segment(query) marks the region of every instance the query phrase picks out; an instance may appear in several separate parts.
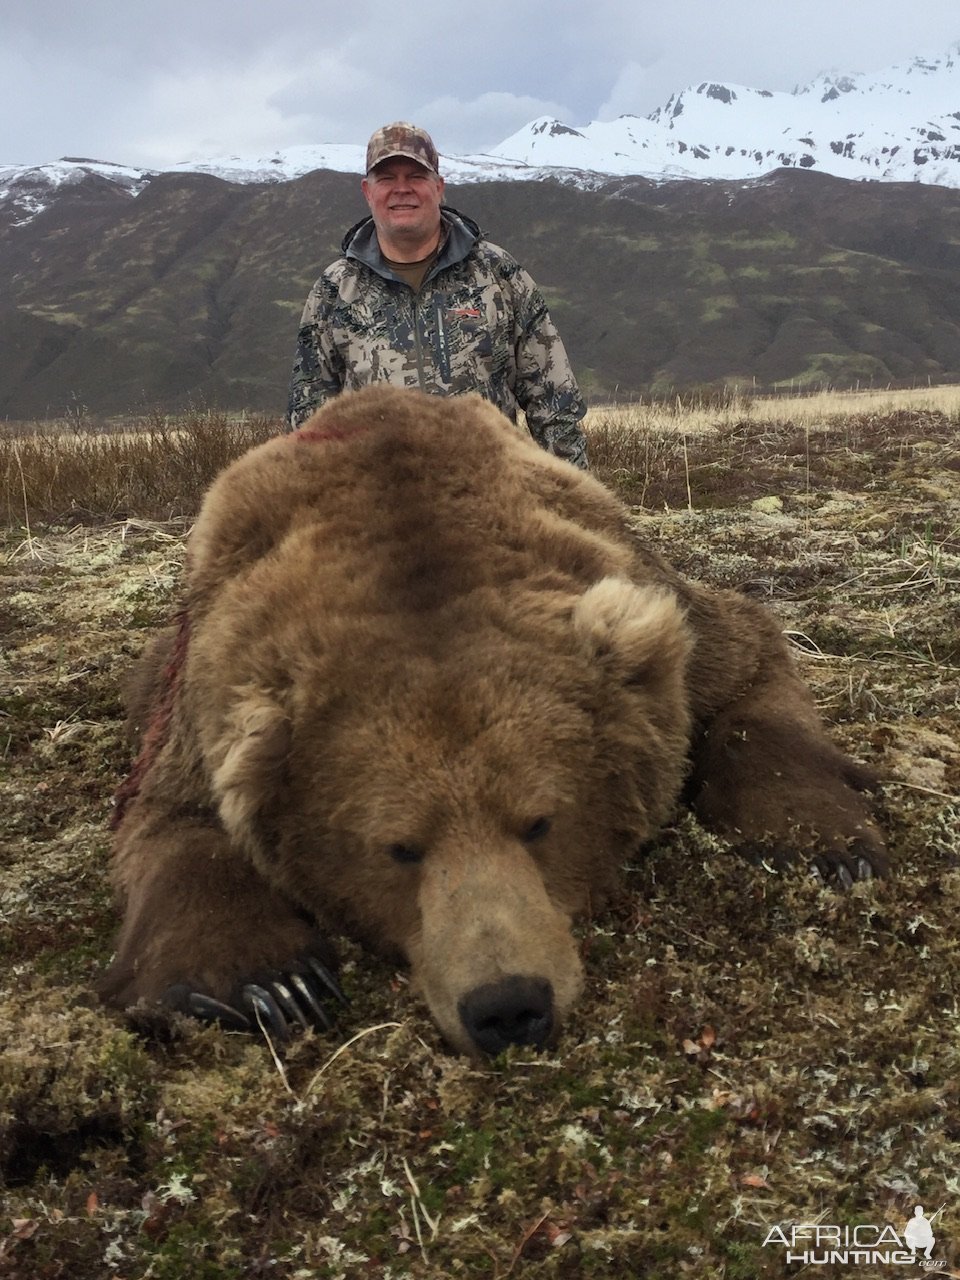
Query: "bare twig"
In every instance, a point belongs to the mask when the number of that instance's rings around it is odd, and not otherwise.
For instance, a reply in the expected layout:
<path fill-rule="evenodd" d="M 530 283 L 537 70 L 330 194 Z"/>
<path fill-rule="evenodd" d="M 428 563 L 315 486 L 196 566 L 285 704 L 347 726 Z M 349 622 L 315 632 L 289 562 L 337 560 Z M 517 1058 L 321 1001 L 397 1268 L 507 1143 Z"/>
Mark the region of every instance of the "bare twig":
<path fill-rule="evenodd" d="M 339 1057 L 358 1041 L 376 1032 L 386 1029 L 398 1028 L 403 1024 L 396 1022 L 388 1022 L 363 1029 L 341 1045 L 318 1070 L 309 1083 L 301 1101 L 304 1101 L 316 1085 L 320 1078 Z"/>
<path fill-rule="evenodd" d="M 266 1042 L 285 1089 L 292 1096 L 297 1097 L 290 1085 L 285 1069 L 262 1019 L 258 1007 L 254 1004 L 254 1013 L 261 1032 Z"/>

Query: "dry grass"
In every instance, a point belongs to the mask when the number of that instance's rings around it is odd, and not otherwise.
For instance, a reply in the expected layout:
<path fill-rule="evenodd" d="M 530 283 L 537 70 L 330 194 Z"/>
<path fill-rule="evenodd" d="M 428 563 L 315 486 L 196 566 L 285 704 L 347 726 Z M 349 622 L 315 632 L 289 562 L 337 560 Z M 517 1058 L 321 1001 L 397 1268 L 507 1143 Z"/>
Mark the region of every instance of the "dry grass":
<path fill-rule="evenodd" d="M 16 479 L 0 563 L 0 806 L 6 815 L 0 847 L 0 1274 L 20 1280 L 315 1280 L 649 1276 L 650 1280 L 753 1280 L 801 1274 L 766 1237 L 772 1226 L 888 1224 L 900 1231 L 918 1203 L 935 1213 L 937 1275 L 960 1275 L 960 733 L 960 472 L 956 410 L 863 408 L 842 417 L 747 420 L 719 412 L 707 430 L 646 425 L 618 438 L 593 425 L 594 465 L 633 503 L 636 526 L 689 574 L 766 599 L 778 612 L 837 740 L 884 774 L 879 806 L 898 867 L 894 878 L 835 894 L 805 877 L 745 866 L 683 814 L 626 873 L 623 900 L 581 928 L 588 989 L 556 1051 L 543 1056 L 517 1051 L 484 1068 L 450 1057 L 404 977 L 345 942 L 344 981 L 354 1000 L 342 1041 L 305 1035 L 278 1061 L 250 1038 L 163 1020 L 132 1030 L 89 1000 L 90 981 L 107 960 L 116 923 L 106 882 L 108 799 L 127 765 L 117 693 L 121 669 L 174 604 L 187 521 L 107 520 L 112 508 L 69 530 L 33 518 L 26 533 Z M 828 1280 L 899 1274 L 897 1267 L 832 1264 L 806 1269 Z M 50 484 L 53 511 L 73 510 Z"/>
<path fill-rule="evenodd" d="M 158 520 L 194 515 L 209 483 L 219 470 L 245 450 L 284 429 L 281 420 L 200 410 L 180 418 L 157 414 L 138 419 L 99 422 L 82 414 L 52 422 L 9 423 L 0 425 L 0 521 L 27 529 L 32 520 L 73 523 L 135 517 Z M 960 418 L 960 386 L 908 391 L 824 392 L 800 398 L 754 398 L 738 391 L 695 393 L 669 400 L 593 407 L 586 418 L 593 469 L 607 481 L 628 483 L 641 502 L 662 468 L 662 457 L 676 437 L 739 433 L 748 441 L 767 425 L 791 424 L 807 433 L 844 432 L 851 418 L 884 417 L 900 411 Z"/>
<path fill-rule="evenodd" d="M 689 435 L 712 431 L 740 423 L 792 423 L 799 427 L 821 426 L 857 415 L 888 415 L 902 411 L 943 414 L 960 419 L 960 385 L 901 390 L 879 389 L 848 391 L 823 390 L 804 396 L 756 396 L 736 388 L 720 393 L 690 393 L 668 400 L 637 401 L 621 404 L 598 405 L 590 409 L 586 424 L 593 436 L 621 431 L 634 433 L 674 431 Z"/>
<path fill-rule="evenodd" d="M 234 417 L 218 412 L 196 412 L 182 419 L 159 416 L 106 426 L 81 420 L 77 422 L 36 423 L 0 426 L 0 519 L 10 525 L 39 519 L 70 523 L 116 519 L 131 515 L 151 519 L 169 519 L 195 513 L 206 488 L 218 471 L 239 454 L 283 429 L 278 419 Z"/>

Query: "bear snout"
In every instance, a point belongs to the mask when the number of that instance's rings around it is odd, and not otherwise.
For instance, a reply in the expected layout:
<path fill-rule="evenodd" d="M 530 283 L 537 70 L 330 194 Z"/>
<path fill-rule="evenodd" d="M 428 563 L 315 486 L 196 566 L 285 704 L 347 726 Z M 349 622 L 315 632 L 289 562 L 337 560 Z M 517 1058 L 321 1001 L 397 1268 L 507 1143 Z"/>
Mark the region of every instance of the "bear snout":
<path fill-rule="evenodd" d="M 571 927 L 571 914 L 553 901 L 547 891 L 542 869 L 518 841 L 498 839 L 488 832 L 485 840 L 477 822 L 473 831 L 459 831 L 431 850 L 418 868 L 420 926 L 405 947 L 413 978 L 446 1040 L 456 1051 L 477 1056 L 497 1054 L 512 1043 L 542 1047 L 555 1039 L 582 986 L 582 965 Z"/>
<path fill-rule="evenodd" d="M 480 1051 L 494 1057 L 512 1044 L 544 1048 L 550 1038 L 554 1025 L 554 1001 L 552 984 L 548 980 L 515 974 L 476 987 L 459 1000 L 457 1008 L 463 1026 L 473 1045 Z"/>

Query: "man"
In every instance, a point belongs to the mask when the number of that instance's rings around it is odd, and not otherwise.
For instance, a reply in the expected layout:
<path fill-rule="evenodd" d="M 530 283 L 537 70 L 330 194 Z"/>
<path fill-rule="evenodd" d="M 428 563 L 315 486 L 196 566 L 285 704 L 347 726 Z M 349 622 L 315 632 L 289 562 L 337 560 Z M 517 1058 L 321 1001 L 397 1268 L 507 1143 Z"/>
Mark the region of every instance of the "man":
<path fill-rule="evenodd" d="M 371 213 L 345 235 L 342 256 L 325 271 L 309 294 L 302 317 L 290 391 L 287 424 L 294 430 L 331 396 L 381 380 L 442 395 L 478 392 L 514 421 L 522 408 L 533 438 L 546 449 L 580 467 L 587 468 L 586 442 L 580 423 L 586 407 L 538 286 L 510 255 L 485 239 L 474 221 L 442 204 L 444 185 L 436 149 L 428 133 L 402 121 L 376 130 L 368 144 L 362 189 Z"/>

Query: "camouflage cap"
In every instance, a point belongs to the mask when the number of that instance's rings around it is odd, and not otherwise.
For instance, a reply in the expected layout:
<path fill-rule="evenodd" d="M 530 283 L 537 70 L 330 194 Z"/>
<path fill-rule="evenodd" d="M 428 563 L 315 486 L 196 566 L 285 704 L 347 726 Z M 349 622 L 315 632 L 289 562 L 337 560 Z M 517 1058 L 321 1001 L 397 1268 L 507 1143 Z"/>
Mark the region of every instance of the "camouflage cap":
<path fill-rule="evenodd" d="M 369 139 L 366 155 L 366 173 L 370 172 L 377 164 L 392 157 L 401 156 L 414 160 L 435 173 L 439 173 L 439 156 L 430 135 L 424 130 L 407 122 L 395 122 L 377 129 Z"/>

